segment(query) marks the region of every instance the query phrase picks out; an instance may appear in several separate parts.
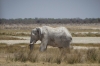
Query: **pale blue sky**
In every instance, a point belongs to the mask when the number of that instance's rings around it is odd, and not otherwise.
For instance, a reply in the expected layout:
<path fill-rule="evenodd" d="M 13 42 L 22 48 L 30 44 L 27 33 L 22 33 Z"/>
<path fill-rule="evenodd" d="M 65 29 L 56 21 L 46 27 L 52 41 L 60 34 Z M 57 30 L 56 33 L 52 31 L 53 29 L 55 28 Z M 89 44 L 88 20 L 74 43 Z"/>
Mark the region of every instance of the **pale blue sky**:
<path fill-rule="evenodd" d="M 82 19 L 87 18 L 100 18 L 100 0 L 0 0 L 0 18 L 8 18 L 6 19 L 13 18 L 37 18 L 35 17 L 40 18 L 84 18 Z"/>

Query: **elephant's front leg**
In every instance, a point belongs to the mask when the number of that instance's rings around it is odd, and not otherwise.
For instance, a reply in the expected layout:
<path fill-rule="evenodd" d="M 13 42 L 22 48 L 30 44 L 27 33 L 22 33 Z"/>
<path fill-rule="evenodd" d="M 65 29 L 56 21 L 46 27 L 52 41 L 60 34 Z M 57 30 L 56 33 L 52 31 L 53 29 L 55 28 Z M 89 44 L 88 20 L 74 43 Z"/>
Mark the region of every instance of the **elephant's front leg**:
<path fill-rule="evenodd" d="M 46 37 L 44 37 L 41 42 L 40 49 L 40 51 L 45 51 L 47 48 L 48 38 Z"/>

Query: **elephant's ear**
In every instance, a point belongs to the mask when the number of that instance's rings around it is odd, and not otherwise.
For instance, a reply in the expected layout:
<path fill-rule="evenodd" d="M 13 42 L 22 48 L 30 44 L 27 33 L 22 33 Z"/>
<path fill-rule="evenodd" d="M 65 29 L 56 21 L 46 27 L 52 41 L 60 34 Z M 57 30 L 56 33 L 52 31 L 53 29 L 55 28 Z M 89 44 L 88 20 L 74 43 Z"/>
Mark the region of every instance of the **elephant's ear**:
<path fill-rule="evenodd" d="M 37 32 L 39 36 L 39 39 L 43 38 L 42 37 L 42 29 L 40 28 L 36 28 Z"/>

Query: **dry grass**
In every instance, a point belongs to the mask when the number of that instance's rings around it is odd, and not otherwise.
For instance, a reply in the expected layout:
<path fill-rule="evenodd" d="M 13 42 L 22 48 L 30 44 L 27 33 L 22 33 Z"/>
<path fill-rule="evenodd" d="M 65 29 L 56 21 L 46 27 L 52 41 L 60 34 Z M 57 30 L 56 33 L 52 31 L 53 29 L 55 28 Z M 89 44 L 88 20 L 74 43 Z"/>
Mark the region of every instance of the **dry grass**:
<path fill-rule="evenodd" d="M 2 35 L 0 36 L 0 40 L 25 40 L 23 39 L 22 39 L 14 37 Z"/>
<path fill-rule="evenodd" d="M 69 28 L 67 29 L 71 32 L 72 36 L 76 37 L 80 37 L 78 36 L 83 37 L 100 37 L 100 33 L 95 33 L 97 34 L 90 33 L 93 32 L 100 32 L 100 29 L 95 29 L 93 28 L 97 28 L 100 26 L 90 25 L 77 25 L 77 26 L 73 24 L 71 25 L 67 24 L 69 25 L 67 25 L 54 24 L 50 25 L 47 26 L 57 27 L 62 26 L 63 26 L 67 28 Z M 0 37 L 1 35 L 5 36 L 3 35 L 9 36 L 7 35 L 12 36 L 30 36 L 31 29 L 33 29 L 33 28 L 42 26 L 44 25 L 34 25 L 34 24 L 30 26 L 29 24 L 26 28 L 25 28 L 24 24 L 23 27 L 21 26 L 23 29 L 19 28 L 21 29 L 10 29 L 12 28 L 8 29 L 0 29 Z M 80 34 L 82 33 L 78 34 L 75 34 L 75 32 L 84 32 L 82 31 L 86 32 L 90 32 L 87 34 Z M 5 27 L 6 27 L 6 26 L 5 25 Z M 10 26 L 9 25 L 9 27 L 10 27 Z M 13 25 L 13 27 L 14 27 L 14 26 Z"/>
<path fill-rule="evenodd" d="M 34 63 L 41 63 L 39 62 L 48 63 L 55 63 L 59 64 L 64 63 L 69 64 L 84 63 L 100 63 L 100 56 L 99 58 L 100 54 L 100 49 L 89 49 L 87 50 L 83 49 L 85 50 L 79 49 L 81 50 L 75 49 L 71 49 L 69 53 L 66 49 L 60 50 L 57 48 L 48 48 L 47 51 L 43 52 L 39 52 L 39 45 L 35 45 L 35 46 L 32 52 L 30 52 L 29 47 L 27 44 L 21 44 L 9 45 L 9 46 L 5 44 L 0 44 L 0 53 L 8 54 L 7 55 L 6 59 L 7 61 L 16 62 L 26 62 L 28 61 Z"/>
<path fill-rule="evenodd" d="M 6 36 L 4 35 L 9 36 L 30 36 L 31 29 L 30 32 L 18 32 L 20 33 L 14 32 L 1 32 L 3 31 L 0 32 L 0 36 Z M 70 31 L 73 37 L 100 37 L 100 33 L 92 34 L 94 33 L 83 34 L 79 33 L 81 34 L 77 34 L 73 33 Z M 20 30 L 19 29 L 19 31 L 20 31 Z M 76 31 L 77 33 L 77 30 Z"/>
<path fill-rule="evenodd" d="M 70 66 L 100 66 L 100 49 L 87 49 L 89 50 L 82 49 L 78 50 L 80 49 L 71 49 L 70 52 L 66 51 L 66 49 L 62 50 L 60 50 L 57 48 L 48 48 L 47 51 L 43 52 L 39 52 L 39 45 L 35 45 L 34 50 L 31 52 L 30 52 L 28 44 L 21 44 L 9 45 L 2 43 L 0 43 L 0 66 L 67 66 L 65 65 Z M 6 37 L 8 36 L 27 36 L 31 35 L 29 34 L 32 28 L 39 26 L 43 26 L 41 25 L 31 25 L 31 28 L 30 25 L 25 25 L 23 28 L 21 24 L 20 28 L 18 28 L 19 26 L 17 28 L 13 29 L 12 28 L 16 26 L 10 26 L 11 28 L 8 27 L 4 29 L 0 29 L 0 38 L 3 39 L 7 40 L 12 39 L 17 39 L 15 38 L 10 37 L 12 38 Z M 100 26 L 98 25 L 99 26 L 91 25 L 76 25 L 78 26 L 74 25 L 60 25 L 54 24 L 56 25 L 49 25 L 55 27 L 59 26 L 63 26 L 67 27 L 72 34 L 72 35 L 77 37 L 78 36 L 85 36 L 83 37 L 90 36 L 88 37 L 93 36 L 100 36 L 98 33 L 98 35 L 94 34 L 82 35 L 80 34 L 76 35 L 72 33 L 79 32 L 100 32 L 100 29 L 91 29 L 94 28 L 99 28 Z M 100 47 L 100 44 L 71 44 L 74 46 L 78 46 L 95 47 Z M 81 28 L 83 29 L 80 29 Z"/>
<path fill-rule="evenodd" d="M 31 28 L 30 30 L 28 29 L 23 29 L 25 30 L 21 29 L 23 30 L 17 29 L 18 30 L 14 29 L 0 29 L 0 36 L 30 36 Z"/>
<path fill-rule="evenodd" d="M 83 34 L 79 33 L 79 34 L 72 33 L 72 36 L 75 37 L 100 37 L 100 33 L 92 34 L 94 33 Z"/>
<path fill-rule="evenodd" d="M 6 62 L 8 63 L 2 64 L 0 63 L 1 66 L 100 66 L 100 64 L 95 63 L 97 64 L 94 63 L 90 64 L 68 64 L 64 63 L 58 64 L 54 63 L 50 63 L 44 62 L 46 63 L 42 62 L 38 63 L 26 62 L 25 63 L 19 62 L 12 62 L 14 63 Z"/>
<path fill-rule="evenodd" d="M 90 47 L 100 47 L 100 43 L 94 43 L 96 44 L 92 43 L 85 44 L 87 43 L 83 44 L 85 43 L 73 43 L 70 45 L 75 46 L 79 46 Z"/>
<path fill-rule="evenodd" d="M 3 36 L 30 36 L 30 34 L 29 33 L 25 33 L 21 32 L 20 33 L 12 32 L 0 32 L 0 35 Z"/>

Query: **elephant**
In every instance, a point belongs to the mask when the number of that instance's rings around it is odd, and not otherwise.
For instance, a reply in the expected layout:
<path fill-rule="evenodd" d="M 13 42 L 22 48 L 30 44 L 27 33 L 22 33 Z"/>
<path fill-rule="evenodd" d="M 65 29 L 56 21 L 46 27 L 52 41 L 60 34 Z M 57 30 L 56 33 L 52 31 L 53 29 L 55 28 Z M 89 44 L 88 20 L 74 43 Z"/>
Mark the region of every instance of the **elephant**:
<path fill-rule="evenodd" d="M 32 29 L 31 33 L 30 44 L 30 50 L 32 50 L 34 46 L 34 42 L 35 44 L 39 39 L 41 41 L 40 50 L 41 51 L 45 51 L 46 50 L 48 45 L 55 47 L 62 48 L 69 48 L 72 41 L 72 36 L 68 30 L 67 28 L 63 27 L 55 27 L 55 28 L 48 26 L 43 26 L 41 27 L 37 27 L 33 29 Z"/>

